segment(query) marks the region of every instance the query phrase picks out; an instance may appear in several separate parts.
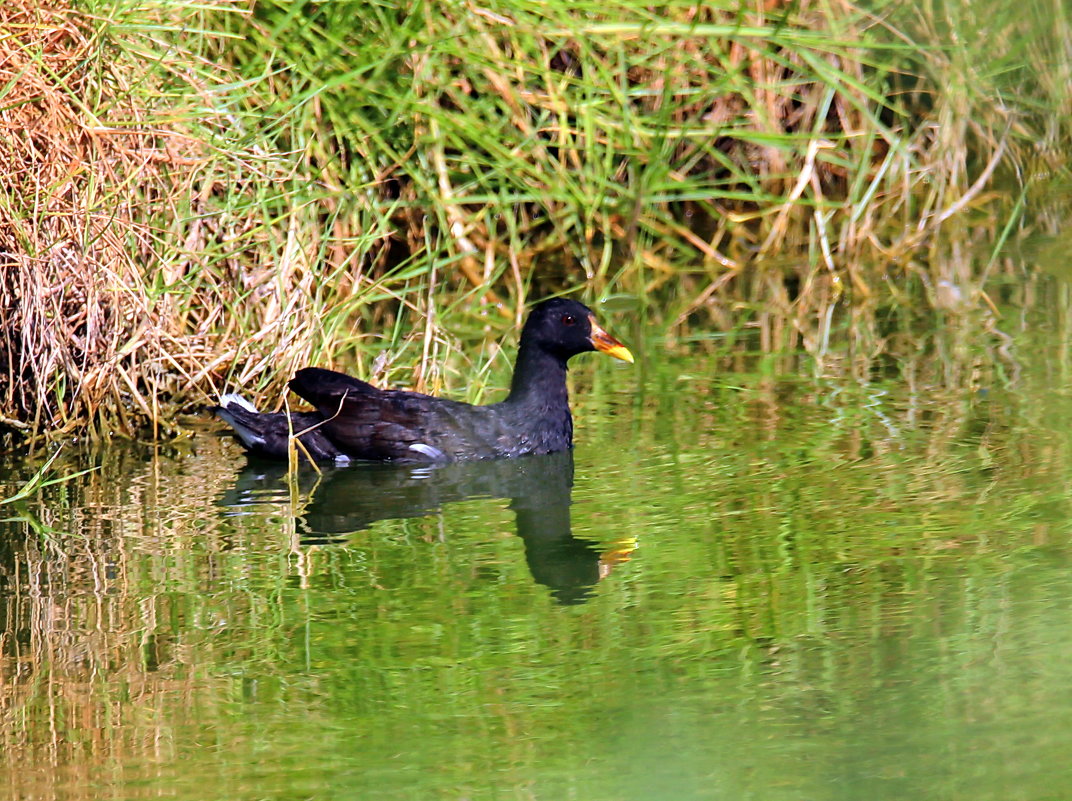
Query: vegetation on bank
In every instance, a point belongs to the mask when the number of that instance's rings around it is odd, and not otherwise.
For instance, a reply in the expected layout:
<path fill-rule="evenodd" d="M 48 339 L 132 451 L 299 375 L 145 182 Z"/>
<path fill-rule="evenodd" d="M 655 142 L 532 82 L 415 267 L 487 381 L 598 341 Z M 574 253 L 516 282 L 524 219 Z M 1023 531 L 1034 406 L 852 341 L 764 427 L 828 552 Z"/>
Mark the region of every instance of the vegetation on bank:
<path fill-rule="evenodd" d="M 271 404 L 295 366 L 345 364 L 374 379 L 477 398 L 502 375 L 496 344 L 517 325 L 527 299 L 568 290 L 677 334 L 759 327 L 763 348 L 822 350 L 855 337 L 873 349 L 881 345 L 880 311 L 995 308 L 986 283 L 1012 267 L 1001 258 L 1001 245 L 1023 230 L 1054 234 L 1063 211 L 1051 188 L 1066 179 L 1072 111 L 1072 22 L 1060 0 L 1010 8 L 999 2 L 856 6 L 848 3 L 697 4 L 464 2 L 391 3 L 80 0 L 14 0 L 0 7 L 0 420 L 9 443 L 35 433 L 169 432 L 175 407 L 202 403 L 226 387 L 241 386 Z"/>

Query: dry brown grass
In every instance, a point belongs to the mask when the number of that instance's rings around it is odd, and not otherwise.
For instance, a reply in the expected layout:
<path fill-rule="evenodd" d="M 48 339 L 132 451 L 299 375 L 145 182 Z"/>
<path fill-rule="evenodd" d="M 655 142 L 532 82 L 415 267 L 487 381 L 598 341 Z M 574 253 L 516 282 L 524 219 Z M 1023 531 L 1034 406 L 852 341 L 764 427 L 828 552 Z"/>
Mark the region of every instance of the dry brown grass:
<path fill-rule="evenodd" d="M 279 384 L 292 364 L 302 364 L 324 349 L 335 349 L 348 331 L 324 330 L 324 305 L 345 306 L 359 293 L 354 285 L 341 299 L 320 297 L 309 253 L 320 247 L 314 226 L 297 224 L 302 209 L 268 227 L 254 215 L 236 221 L 211 212 L 212 199 L 228 182 L 274 182 L 290 165 L 265 157 L 251 165 L 248 152 L 223 156 L 190 130 L 190 116 L 169 108 L 168 86 L 131 86 L 152 77 L 127 61 L 103 62 L 100 22 L 65 2 L 43 5 L 35 0 L 17 0 L 0 7 L 0 99 L 0 328 L 0 431 L 16 437 L 170 433 L 175 406 L 208 400 L 225 385 Z M 231 254 L 206 270 L 204 253 L 210 245 L 230 248 Z M 226 126 L 223 111 L 196 120 L 204 128 Z M 186 91 L 193 96 L 212 90 L 192 77 Z M 240 308 L 241 324 L 228 318 Z M 175 221 L 171 229 L 160 229 L 161 221 Z"/>
<path fill-rule="evenodd" d="M 160 390 L 179 391 L 194 363 L 173 364 L 166 343 L 170 326 L 149 298 L 143 270 L 130 243 L 147 237 L 131 186 L 167 188 L 160 169 L 197 157 L 197 147 L 181 137 L 166 137 L 148 125 L 132 124 L 144 111 L 132 105 L 114 109 L 128 124 L 119 129 L 74 99 L 92 97 L 102 89 L 95 65 L 99 47 L 88 19 L 75 13 L 67 3 L 12 2 L 0 7 L 0 84 L 10 83 L 0 108 L 0 247 L 0 325 L 7 334 L 0 339 L 0 411 L 4 425 L 25 431 L 46 428 L 60 437 L 111 415 L 129 423 L 132 412 L 149 420 L 160 419 L 154 408 Z M 119 82 L 122 74 L 107 74 Z"/>

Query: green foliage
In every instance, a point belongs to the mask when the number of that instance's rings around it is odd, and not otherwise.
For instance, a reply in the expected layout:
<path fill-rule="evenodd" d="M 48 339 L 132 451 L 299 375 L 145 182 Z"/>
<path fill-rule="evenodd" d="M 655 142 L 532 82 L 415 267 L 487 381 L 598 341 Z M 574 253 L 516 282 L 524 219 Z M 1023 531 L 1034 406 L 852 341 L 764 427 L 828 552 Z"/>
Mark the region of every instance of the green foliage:
<path fill-rule="evenodd" d="M 8 191 L 0 200 L 0 230 L 16 267 L 0 286 L 0 329 L 45 331 L 0 351 L 11 385 L 0 400 L 6 425 L 23 431 L 134 428 L 147 419 L 158 435 L 171 416 L 158 411 L 239 385 L 275 406 L 285 377 L 302 363 L 343 364 L 378 380 L 481 398 L 501 378 L 495 344 L 516 329 L 527 300 L 559 291 L 609 301 L 686 339 L 758 325 L 767 349 L 882 348 L 880 316 L 907 306 L 922 313 L 995 307 L 987 287 L 1004 270 L 1000 246 L 1022 230 L 1051 234 L 1063 214 L 1069 142 L 1069 20 L 1059 1 L 985 13 L 965 1 L 907 8 L 896 5 L 722 4 L 611 2 L 282 2 L 82 0 L 73 11 L 55 10 L 68 50 L 49 48 L 45 25 L 16 26 L 7 46 L 22 78 L 0 83 L 0 105 L 13 115 L 37 103 L 42 158 L 34 173 L 19 167 L 25 148 L 0 146 Z M 958 244 L 970 232 L 996 238 L 983 260 Z"/>

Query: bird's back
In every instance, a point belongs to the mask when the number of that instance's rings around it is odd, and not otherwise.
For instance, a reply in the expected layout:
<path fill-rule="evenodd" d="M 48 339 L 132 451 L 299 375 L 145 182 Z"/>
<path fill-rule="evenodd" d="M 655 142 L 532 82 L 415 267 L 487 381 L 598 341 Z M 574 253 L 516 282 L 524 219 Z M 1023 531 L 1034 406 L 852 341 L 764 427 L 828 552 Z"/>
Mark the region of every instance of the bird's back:
<path fill-rule="evenodd" d="M 319 428 L 339 449 L 353 458 L 377 460 L 449 462 L 470 459 L 506 457 L 559 451 L 571 447 L 572 427 L 568 408 L 542 409 L 509 402 L 478 406 L 408 391 L 382 390 L 343 374 L 317 368 L 306 368 L 298 372 L 290 384 L 292 389 L 315 407 L 324 420 Z"/>

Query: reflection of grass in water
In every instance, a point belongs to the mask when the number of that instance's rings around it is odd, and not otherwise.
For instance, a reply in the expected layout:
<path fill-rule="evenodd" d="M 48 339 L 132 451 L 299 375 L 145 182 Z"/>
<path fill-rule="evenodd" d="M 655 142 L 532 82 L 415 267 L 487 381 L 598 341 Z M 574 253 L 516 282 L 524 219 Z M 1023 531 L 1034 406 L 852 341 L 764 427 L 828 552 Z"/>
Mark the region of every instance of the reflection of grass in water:
<path fill-rule="evenodd" d="M 578 737 L 605 744 L 608 724 L 650 679 L 668 695 L 722 686 L 739 705 L 793 709 L 822 701 L 820 733 L 858 714 L 889 663 L 891 643 L 904 647 L 906 625 L 923 638 L 938 612 L 956 647 L 941 656 L 952 670 L 1021 640 L 1000 576 L 1018 559 L 1063 558 L 1068 434 L 1022 428 L 1022 420 L 1064 417 L 1040 387 L 981 406 L 893 389 L 883 397 L 795 379 L 739 375 L 731 392 L 699 380 L 651 398 L 633 415 L 617 390 L 595 388 L 581 446 L 572 512 L 574 534 L 603 542 L 631 536 L 641 544 L 632 562 L 617 567 L 586 606 L 560 609 L 531 581 L 504 502 L 468 502 L 427 519 L 380 523 L 339 547 L 304 548 L 293 542 L 286 488 L 256 515 L 224 517 L 215 500 L 234 483 L 234 446 L 207 437 L 173 459 L 144 458 L 143 452 L 116 448 L 96 471 L 27 498 L 33 513 L 63 538 L 46 550 L 25 523 L 5 524 L 0 553 L 6 632 L 0 657 L 0 747 L 14 793 L 99 798 L 101 783 L 124 790 L 131 778 L 193 795 L 206 774 L 235 774 L 238 789 L 264 781 L 317 784 L 319 768 L 341 759 L 363 787 L 374 777 L 390 790 L 405 785 L 407 773 L 378 774 L 404 750 L 406 765 L 423 764 L 438 783 L 461 787 L 492 774 L 520 783 L 548 763 L 567 773 Z M 51 467 L 65 474 L 80 469 L 74 456 Z M 953 709 L 961 691 L 949 686 L 940 700 Z M 653 380 L 680 376 L 680 365 L 669 364 Z M 47 771 L 19 771 L 22 765 L 48 765 Z M 585 776 L 597 788 L 605 771 Z"/>
<path fill-rule="evenodd" d="M 0 523 L 23 523 L 39 537 L 42 542 L 55 545 L 66 533 L 45 525 L 27 506 L 27 501 L 38 496 L 47 488 L 73 481 L 98 468 L 91 468 L 50 478 L 50 470 L 53 464 L 61 455 L 63 447 L 56 449 L 36 472 L 9 496 L 0 498 L 0 506 L 11 504 L 10 513 L 15 513 L 14 517 L 0 519 Z"/>
<path fill-rule="evenodd" d="M 15 137 L 0 145 L 0 233 L 11 242 L 0 302 L 1 358 L 14 379 L 0 388 L 0 411 L 9 430 L 69 432 L 176 428 L 171 406 L 238 384 L 271 401 L 297 365 L 347 363 L 375 379 L 477 398 L 503 380 L 497 341 L 514 328 L 526 298 L 574 288 L 679 335 L 758 328 L 763 349 L 882 349 L 884 318 L 901 313 L 933 321 L 936 311 L 989 308 L 994 280 L 1018 274 L 994 246 L 979 251 L 956 244 L 980 236 L 1006 238 L 1020 225 L 1053 226 L 1048 212 L 1024 222 L 1021 211 L 1066 171 L 1069 23 L 1064 9 L 968 3 L 890 11 L 881 23 L 848 3 L 757 10 L 669 4 L 656 14 L 638 3 L 498 3 L 494 9 L 441 4 L 397 8 L 361 2 L 259 3 L 251 13 L 226 2 L 151 4 L 92 0 L 87 16 L 15 1 L 0 11 L 16 33 L 0 44 L 21 80 L 0 83 L 0 101 L 12 130 L 35 131 L 30 152 Z M 1021 181 L 1020 200 L 990 191 Z"/>
<path fill-rule="evenodd" d="M 0 505 L 26 500 L 45 488 L 72 480 L 91 471 L 93 468 L 57 477 L 49 477 L 49 472 L 52 465 L 58 458 L 62 452 L 62 447 L 56 449 L 41 467 L 11 495 L 0 500 Z"/>

